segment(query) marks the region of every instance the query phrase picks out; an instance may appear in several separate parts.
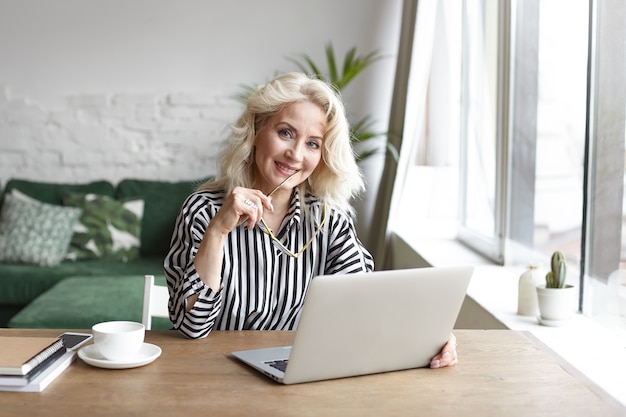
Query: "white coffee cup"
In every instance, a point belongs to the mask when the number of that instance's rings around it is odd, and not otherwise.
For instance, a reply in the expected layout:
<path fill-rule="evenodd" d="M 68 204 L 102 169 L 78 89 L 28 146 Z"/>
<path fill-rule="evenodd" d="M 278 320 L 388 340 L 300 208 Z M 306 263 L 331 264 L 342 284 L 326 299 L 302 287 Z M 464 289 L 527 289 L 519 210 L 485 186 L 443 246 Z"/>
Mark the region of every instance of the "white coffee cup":
<path fill-rule="evenodd" d="M 98 351 L 107 359 L 113 361 L 126 361 L 131 360 L 136 357 L 143 344 L 145 335 L 145 328 L 142 323 L 129 321 L 110 321 L 97 324 L 91 327 L 94 338 L 94 343 Z"/>

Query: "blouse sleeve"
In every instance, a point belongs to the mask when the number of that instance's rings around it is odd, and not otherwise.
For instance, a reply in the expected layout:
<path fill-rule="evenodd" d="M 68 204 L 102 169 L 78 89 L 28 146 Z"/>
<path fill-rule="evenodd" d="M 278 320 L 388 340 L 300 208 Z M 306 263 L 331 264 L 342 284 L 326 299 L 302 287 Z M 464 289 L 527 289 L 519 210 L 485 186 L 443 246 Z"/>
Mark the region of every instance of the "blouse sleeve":
<path fill-rule="evenodd" d="M 193 261 L 213 213 L 208 199 L 200 193 L 194 193 L 186 199 L 177 218 L 171 242 L 170 249 L 164 261 L 164 269 L 166 276 L 169 293 L 169 315 L 174 327 L 187 337 L 196 339 L 206 337 L 212 329 L 221 309 L 222 293 L 214 291 L 203 283 L 195 269 Z M 186 312 L 187 299 L 194 294 L 198 294 L 198 299 L 190 311 Z"/>
<path fill-rule="evenodd" d="M 374 268 L 374 262 L 373 258 L 369 252 L 363 245 L 357 236 L 356 229 L 351 217 L 335 212 L 335 216 L 331 216 L 328 233 L 329 233 L 329 246 L 327 260 L 325 269 L 327 274 L 344 274 L 362 272 L 371 272 Z"/>

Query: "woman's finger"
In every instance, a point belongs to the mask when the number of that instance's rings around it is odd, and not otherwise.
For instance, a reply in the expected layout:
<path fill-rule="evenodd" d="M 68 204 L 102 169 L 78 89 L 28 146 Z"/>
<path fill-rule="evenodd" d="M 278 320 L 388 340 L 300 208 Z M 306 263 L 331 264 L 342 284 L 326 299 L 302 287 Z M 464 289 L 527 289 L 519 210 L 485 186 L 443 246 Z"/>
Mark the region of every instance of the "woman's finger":
<path fill-rule="evenodd" d="M 456 349 L 457 344 L 456 342 L 456 338 L 452 333 L 448 340 L 442 349 L 440 353 L 435 356 L 431 361 L 430 366 L 432 368 L 439 368 L 443 367 L 456 365 L 458 362 L 458 357 Z"/>

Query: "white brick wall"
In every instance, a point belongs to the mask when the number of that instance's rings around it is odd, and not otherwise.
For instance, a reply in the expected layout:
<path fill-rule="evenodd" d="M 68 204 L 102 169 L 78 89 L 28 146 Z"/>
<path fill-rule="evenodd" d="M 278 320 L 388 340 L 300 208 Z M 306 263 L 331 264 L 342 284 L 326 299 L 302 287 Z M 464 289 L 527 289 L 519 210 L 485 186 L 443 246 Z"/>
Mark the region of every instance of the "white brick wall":
<path fill-rule="evenodd" d="M 215 157 L 221 143 L 226 137 L 229 124 L 233 122 L 243 107 L 231 98 L 233 92 L 202 95 L 175 92 L 159 96 L 147 94 L 130 94 L 122 92 L 114 94 L 80 94 L 67 97 L 63 108 L 47 108 L 24 97 L 12 97 L 9 86 L 0 86 L 0 185 L 4 186 L 10 178 L 20 178 L 40 181 L 77 182 L 105 179 L 115 183 L 124 178 L 171 180 L 197 179 L 215 173 Z"/>

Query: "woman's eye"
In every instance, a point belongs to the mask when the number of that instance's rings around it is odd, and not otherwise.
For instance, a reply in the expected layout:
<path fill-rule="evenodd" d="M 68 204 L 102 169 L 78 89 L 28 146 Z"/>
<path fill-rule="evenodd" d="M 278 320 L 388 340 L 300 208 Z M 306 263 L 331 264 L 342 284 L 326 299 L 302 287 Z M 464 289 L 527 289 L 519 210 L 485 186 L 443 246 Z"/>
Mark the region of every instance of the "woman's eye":
<path fill-rule="evenodd" d="M 278 132 L 279 135 L 283 137 L 290 138 L 292 138 L 291 132 L 287 129 L 280 129 Z"/>
<path fill-rule="evenodd" d="M 316 141 L 312 141 L 308 142 L 309 147 L 313 149 L 318 149 L 320 148 L 320 144 Z"/>

